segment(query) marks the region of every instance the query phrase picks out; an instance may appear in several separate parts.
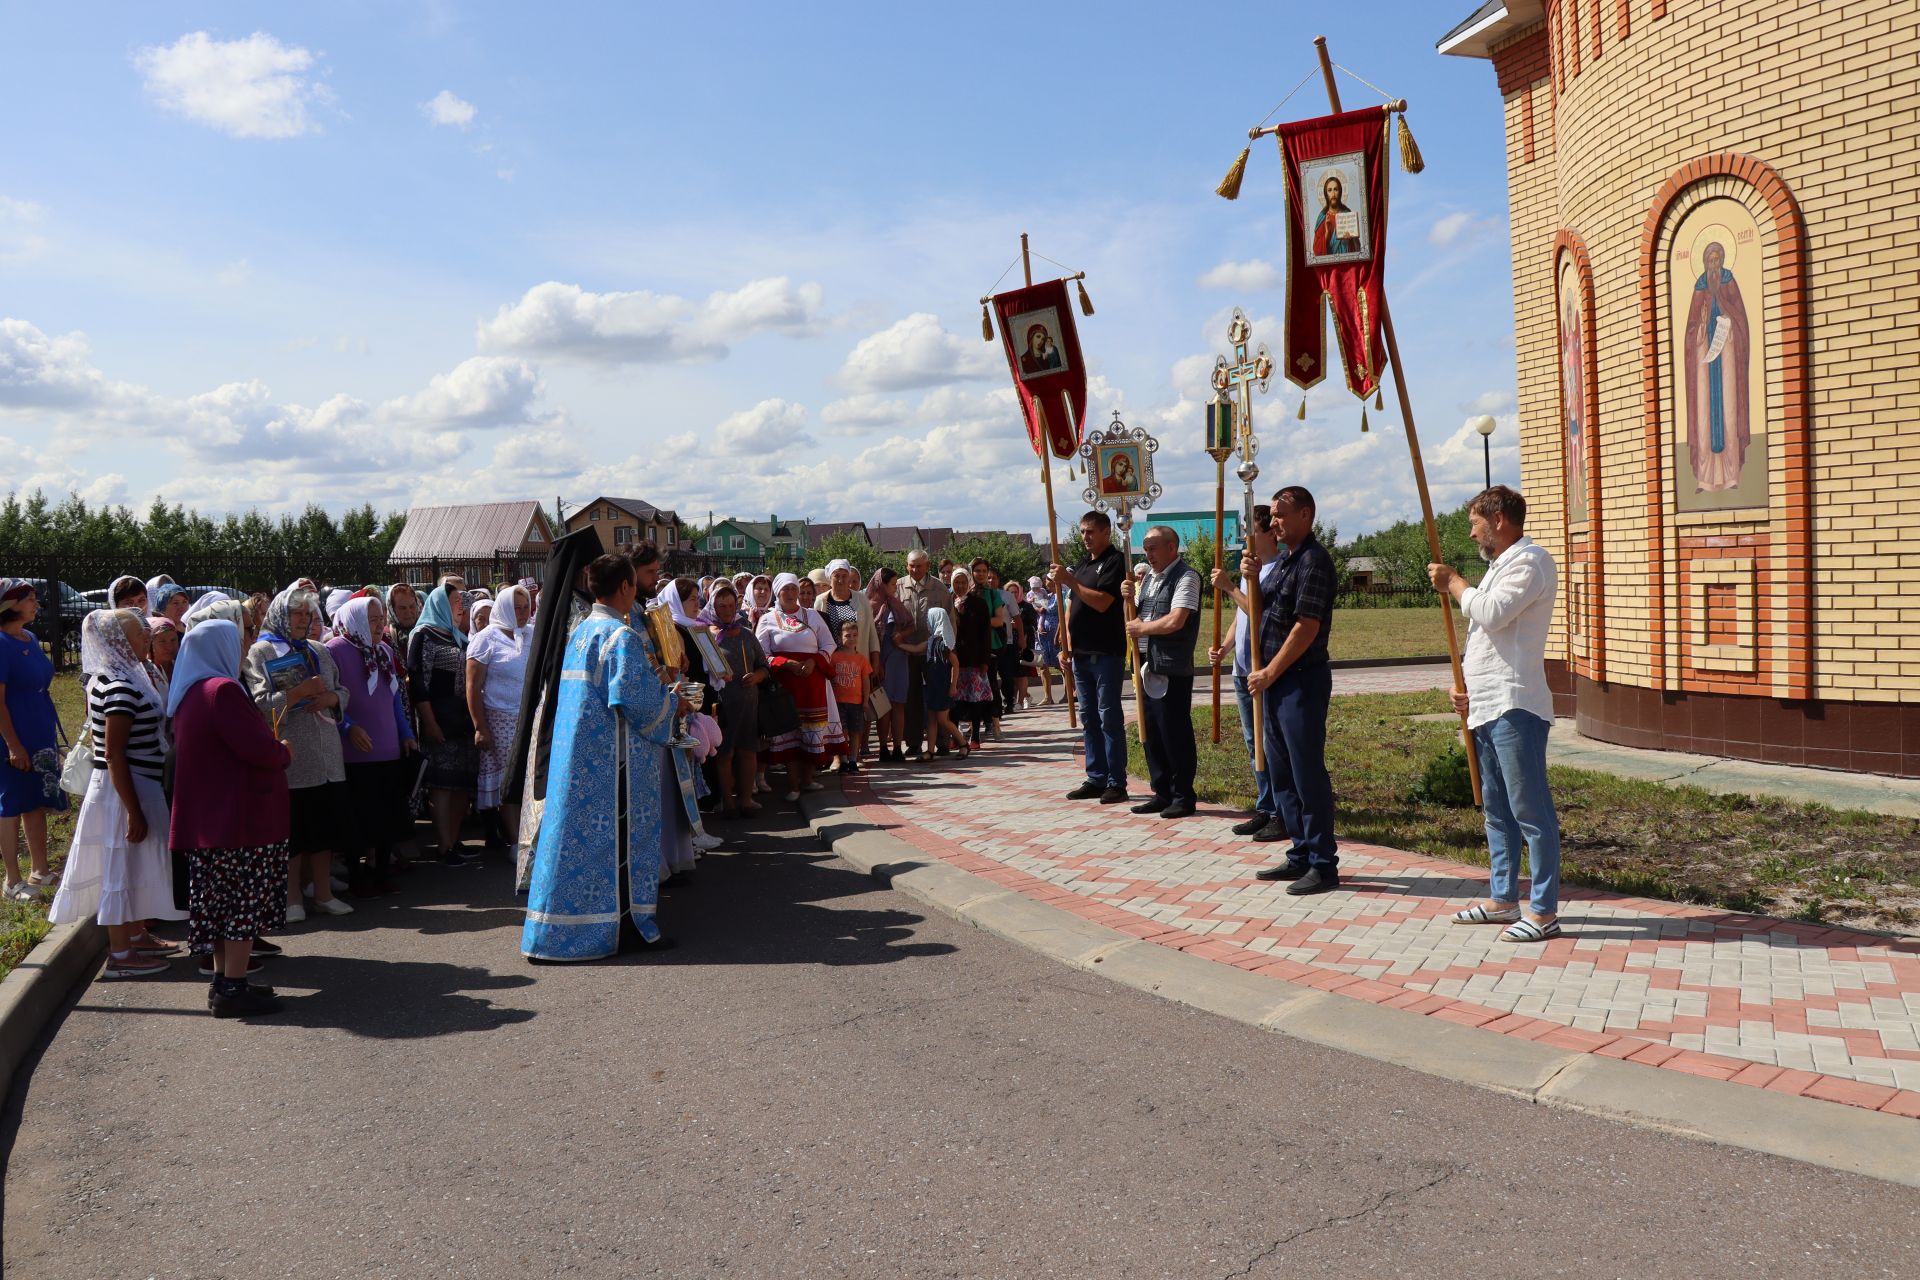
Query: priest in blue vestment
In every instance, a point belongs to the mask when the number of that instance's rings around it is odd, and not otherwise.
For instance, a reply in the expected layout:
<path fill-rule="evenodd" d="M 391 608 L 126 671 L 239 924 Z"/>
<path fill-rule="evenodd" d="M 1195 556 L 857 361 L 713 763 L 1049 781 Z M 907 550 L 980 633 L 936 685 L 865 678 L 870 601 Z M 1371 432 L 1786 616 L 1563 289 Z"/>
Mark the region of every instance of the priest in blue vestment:
<path fill-rule="evenodd" d="M 522 951 L 531 961 L 571 961 L 603 958 L 617 953 L 626 921 L 646 944 L 664 943 L 655 917 L 663 848 L 679 816 L 668 808 L 681 789 L 667 750 L 676 713 L 686 710 L 655 672 L 641 635 L 627 624 L 636 594 L 633 566 L 625 556 L 606 555 L 586 569 L 593 610 L 569 635 L 556 698 L 545 806 L 531 860 Z"/>

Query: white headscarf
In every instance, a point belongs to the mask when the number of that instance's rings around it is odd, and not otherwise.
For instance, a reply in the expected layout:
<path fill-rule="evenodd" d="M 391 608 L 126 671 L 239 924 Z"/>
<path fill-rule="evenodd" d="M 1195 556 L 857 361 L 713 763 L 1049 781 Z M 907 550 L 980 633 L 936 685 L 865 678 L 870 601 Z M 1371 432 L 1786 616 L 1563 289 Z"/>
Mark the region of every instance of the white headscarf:
<path fill-rule="evenodd" d="M 842 558 L 837 558 L 828 562 L 824 570 L 831 580 L 832 574 L 843 569 L 852 571 L 854 567 L 849 560 Z"/>
<path fill-rule="evenodd" d="M 198 624 L 212 619 L 222 619 L 234 622 L 244 633 L 246 609 L 245 604 L 218 590 L 212 590 L 198 600 L 182 620 L 185 627 L 189 629 Z"/>
<path fill-rule="evenodd" d="M 685 603 L 680 596 L 677 585 L 679 580 L 670 578 L 664 583 L 651 602 L 652 607 L 658 607 L 664 604 L 669 610 L 670 614 L 679 625 L 692 629 L 699 629 L 702 625 L 698 619 L 686 611 Z"/>
<path fill-rule="evenodd" d="M 145 585 L 147 594 L 150 602 L 155 594 L 162 585 L 174 585 L 174 579 L 169 575 L 163 573 L 147 581 Z"/>
<path fill-rule="evenodd" d="M 956 647 L 957 638 L 951 615 L 946 608 L 935 606 L 928 610 L 927 625 L 930 633 L 938 636 L 949 651 Z"/>
<path fill-rule="evenodd" d="M 772 590 L 774 601 L 774 607 L 778 607 L 778 599 L 781 591 L 788 585 L 798 587 L 800 580 L 797 575 L 790 572 L 783 572 L 774 579 L 772 585 Z"/>
<path fill-rule="evenodd" d="M 382 639 L 372 635 L 369 614 L 370 607 L 376 602 L 370 597 L 354 597 L 345 602 L 333 618 L 332 632 L 352 642 L 359 653 L 367 671 L 366 689 L 369 694 L 376 692 L 383 675 L 397 687 L 398 675 L 394 668 L 392 655 Z"/>
<path fill-rule="evenodd" d="M 498 599 L 492 602 L 491 614 L 487 625 L 472 632 L 466 654 L 468 659 L 487 664 L 510 661 L 524 652 L 531 639 L 531 625 L 520 620 L 518 596 L 525 589 L 515 586 L 502 592 Z"/>
<path fill-rule="evenodd" d="M 354 589 L 348 588 L 338 588 L 328 594 L 325 601 L 325 610 L 328 619 L 336 617 L 341 607 L 354 596 Z"/>
<path fill-rule="evenodd" d="M 95 611 L 86 615 L 83 625 L 81 655 L 82 668 L 95 678 L 123 682 L 151 700 L 157 710 L 161 704 L 160 694 L 153 684 L 145 662 L 140 659 L 127 635 L 127 627 L 136 624 L 145 629 L 147 620 L 135 609 L 113 609 Z"/>

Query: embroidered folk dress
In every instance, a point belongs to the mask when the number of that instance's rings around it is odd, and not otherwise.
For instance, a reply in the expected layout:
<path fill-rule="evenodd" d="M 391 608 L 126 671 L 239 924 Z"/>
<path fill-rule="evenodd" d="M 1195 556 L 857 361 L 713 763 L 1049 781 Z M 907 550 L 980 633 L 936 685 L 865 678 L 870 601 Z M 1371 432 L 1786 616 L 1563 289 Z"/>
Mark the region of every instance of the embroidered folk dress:
<path fill-rule="evenodd" d="M 528 876 L 529 899 L 522 941 L 523 955 L 550 960 L 592 960 L 616 954 L 622 914 L 630 914 L 642 937 L 651 942 L 661 937 L 655 915 L 664 844 L 678 798 L 679 778 L 667 767 L 676 701 L 655 673 L 639 634 L 604 606 L 597 606 L 569 637 L 553 727 L 548 793 Z M 621 901 L 621 857 L 625 856 L 626 900 Z"/>

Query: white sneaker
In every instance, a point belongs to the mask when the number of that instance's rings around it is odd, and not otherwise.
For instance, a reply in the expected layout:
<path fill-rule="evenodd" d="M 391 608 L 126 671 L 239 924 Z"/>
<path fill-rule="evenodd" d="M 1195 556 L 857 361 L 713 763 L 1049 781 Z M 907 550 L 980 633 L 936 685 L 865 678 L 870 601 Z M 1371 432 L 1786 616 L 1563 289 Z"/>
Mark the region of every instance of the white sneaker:
<path fill-rule="evenodd" d="M 288 905 L 286 912 L 286 921 L 290 924 L 302 923 L 308 918 L 303 905 Z"/>
<path fill-rule="evenodd" d="M 722 838 L 703 832 L 698 832 L 692 838 L 692 843 L 697 850 L 711 850 L 720 847 L 725 843 Z"/>
<path fill-rule="evenodd" d="M 314 904 L 314 910 L 319 913 L 335 916 L 341 916 L 354 913 L 354 909 L 351 905 L 337 898 L 325 900 L 317 900 Z"/>
<path fill-rule="evenodd" d="M 349 882 L 344 878 L 336 875 L 330 877 L 330 886 L 335 894 L 344 893 L 349 892 Z"/>

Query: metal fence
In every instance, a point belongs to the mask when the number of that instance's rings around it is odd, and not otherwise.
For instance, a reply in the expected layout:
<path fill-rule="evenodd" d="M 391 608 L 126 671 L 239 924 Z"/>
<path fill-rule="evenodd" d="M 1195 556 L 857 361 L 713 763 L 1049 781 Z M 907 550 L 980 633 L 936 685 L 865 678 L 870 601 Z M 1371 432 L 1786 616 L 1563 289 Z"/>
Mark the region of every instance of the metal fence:
<path fill-rule="evenodd" d="M 439 557 L 400 560 L 370 555 L 165 556 L 102 556 L 79 554 L 4 557 L 0 562 L 0 574 L 32 580 L 43 605 L 32 629 L 61 669 L 77 662 L 81 622 L 87 613 L 110 606 L 106 590 L 113 580 L 126 574 L 145 580 L 164 574 L 186 589 L 192 600 L 216 589 L 244 598 L 255 592 L 276 593 L 297 578 L 309 578 L 324 589 L 404 582 L 428 589 L 445 574 L 458 574 L 471 586 L 496 584 L 544 573 L 545 555 L 526 556 L 516 549 L 499 551 L 487 556 Z"/>

